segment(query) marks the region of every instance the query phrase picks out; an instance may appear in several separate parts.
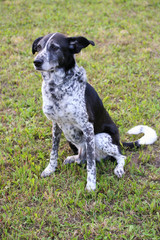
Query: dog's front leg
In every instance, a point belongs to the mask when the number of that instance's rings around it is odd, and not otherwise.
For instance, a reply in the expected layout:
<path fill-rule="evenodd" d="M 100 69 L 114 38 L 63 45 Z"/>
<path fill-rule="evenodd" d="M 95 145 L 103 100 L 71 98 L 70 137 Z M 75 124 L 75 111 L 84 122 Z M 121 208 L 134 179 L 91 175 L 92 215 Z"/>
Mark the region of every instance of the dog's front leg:
<path fill-rule="evenodd" d="M 58 125 L 53 123 L 52 138 L 53 142 L 52 146 L 52 150 L 50 156 L 50 160 L 49 164 L 42 173 L 41 176 L 42 177 L 46 177 L 48 176 L 55 171 L 57 166 L 58 150 L 59 143 L 61 135 L 61 131 L 62 132 Z"/>
<path fill-rule="evenodd" d="M 90 191 L 93 190 L 93 192 L 96 188 L 96 169 L 95 152 L 95 142 L 94 133 L 94 129 L 92 124 L 88 122 L 83 130 L 84 136 L 85 136 L 86 144 L 86 149 L 87 167 L 87 181 L 86 190 Z"/>

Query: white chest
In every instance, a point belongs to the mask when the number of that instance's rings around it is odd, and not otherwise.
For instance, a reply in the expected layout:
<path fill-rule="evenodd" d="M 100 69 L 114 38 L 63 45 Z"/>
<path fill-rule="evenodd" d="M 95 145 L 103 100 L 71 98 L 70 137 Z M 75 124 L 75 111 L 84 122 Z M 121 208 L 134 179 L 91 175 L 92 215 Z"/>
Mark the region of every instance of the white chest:
<path fill-rule="evenodd" d="M 51 77 L 47 74 L 43 74 L 44 81 L 43 82 L 42 87 L 43 107 L 43 111 L 47 118 L 58 124 L 64 133 L 65 137 L 70 141 L 76 145 L 83 141 L 83 135 L 82 131 L 84 124 L 88 121 L 88 117 L 86 108 L 85 99 L 85 90 L 86 86 L 85 75 L 82 70 L 80 80 L 78 75 L 72 78 L 68 78 L 63 81 L 55 81 L 55 78 Z"/>
<path fill-rule="evenodd" d="M 76 96 L 64 96 L 64 98 L 58 101 L 52 99 L 50 95 L 43 94 L 43 111 L 47 118 L 57 123 L 62 130 L 67 140 L 78 146 L 77 144 L 81 143 L 83 140 L 83 135 L 81 129 L 83 122 L 86 118 L 86 113 L 84 101 L 83 99 Z"/>
<path fill-rule="evenodd" d="M 78 121 L 80 124 L 81 119 L 87 117 L 84 95 L 85 88 L 83 89 L 78 89 L 78 91 L 75 90 L 77 89 L 73 89 L 72 93 L 68 95 L 67 91 L 65 91 L 61 93 L 59 98 L 57 99 L 53 96 L 49 86 L 43 83 L 42 87 L 43 107 L 43 111 L 47 118 L 63 125 L 63 123 L 77 124 Z M 57 96 L 59 93 L 57 89 L 57 91 Z M 54 92 L 55 94 L 56 90 L 55 88 Z M 71 92 L 70 90 L 69 93 Z"/>

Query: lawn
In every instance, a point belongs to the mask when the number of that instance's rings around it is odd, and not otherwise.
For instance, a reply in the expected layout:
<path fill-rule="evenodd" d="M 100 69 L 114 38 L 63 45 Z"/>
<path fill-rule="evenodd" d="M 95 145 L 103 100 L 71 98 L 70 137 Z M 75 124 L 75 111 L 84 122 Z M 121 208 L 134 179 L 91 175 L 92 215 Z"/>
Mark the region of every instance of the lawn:
<path fill-rule="evenodd" d="M 127 157 L 125 169 L 126 173 L 122 179 L 118 179 L 113 172 L 116 163 L 108 161 L 97 164 L 97 188 L 95 192 L 89 193 L 85 191 L 86 179 L 86 167 L 74 164 L 67 166 L 63 166 L 63 160 L 72 153 L 64 137 L 62 137 L 60 145 L 57 171 L 50 177 L 43 179 L 39 177 L 49 160 L 51 145 L 51 132 L 52 124 L 44 115 L 42 111 L 41 85 L 42 81 L 41 75 L 34 70 L 31 50 L 32 42 L 38 37 L 54 32 L 60 32 L 70 36 L 77 36 L 82 35 L 95 42 L 95 47 L 90 46 L 76 56 L 78 65 L 85 67 L 88 78 L 88 82 L 94 86 L 103 101 L 105 107 L 119 127 L 121 140 L 127 141 L 139 138 L 127 136 L 126 132 L 132 127 L 138 124 L 146 124 L 154 128 L 159 136 L 160 134 L 160 40 L 159 36 L 160 30 L 160 0 L 57 0 L 53 1 L 49 0 L 18 0 L 10 1 L 0 0 L 0 31 L 1 37 L 0 46 L 0 166 L 1 170 L 0 179 L 0 239 L 56 239 L 72 240 L 93 239 L 159 240 L 160 231 L 160 139 L 154 145 L 131 151 L 122 150 Z"/>

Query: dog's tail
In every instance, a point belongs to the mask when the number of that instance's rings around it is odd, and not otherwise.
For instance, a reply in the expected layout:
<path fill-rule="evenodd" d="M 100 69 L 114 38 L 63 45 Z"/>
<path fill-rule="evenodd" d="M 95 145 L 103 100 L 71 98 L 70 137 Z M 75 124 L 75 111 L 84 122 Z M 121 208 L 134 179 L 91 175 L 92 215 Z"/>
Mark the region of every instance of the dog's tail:
<path fill-rule="evenodd" d="M 140 147 L 142 145 L 149 145 L 154 143 L 157 139 L 157 135 L 155 130 L 154 130 L 150 127 L 143 125 L 140 125 L 136 126 L 131 129 L 126 133 L 131 134 L 132 134 L 136 135 L 142 133 L 145 135 L 143 136 L 138 140 L 134 142 L 133 142 L 125 143 L 127 142 L 122 143 L 122 146 L 129 148 Z"/>

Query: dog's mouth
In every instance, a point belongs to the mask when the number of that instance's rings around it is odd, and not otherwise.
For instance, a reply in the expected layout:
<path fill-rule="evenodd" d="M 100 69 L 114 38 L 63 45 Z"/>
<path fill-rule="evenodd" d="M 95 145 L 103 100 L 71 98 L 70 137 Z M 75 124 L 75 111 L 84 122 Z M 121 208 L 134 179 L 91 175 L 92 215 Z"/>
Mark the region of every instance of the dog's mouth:
<path fill-rule="evenodd" d="M 55 63 L 55 66 L 51 65 L 53 66 L 49 66 L 49 64 L 45 64 L 42 60 L 35 60 L 33 63 L 35 70 L 42 72 L 55 72 L 56 70 L 57 66 Z"/>
<path fill-rule="evenodd" d="M 44 71 L 42 68 L 38 67 L 37 68 L 34 64 L 35 70 L 40 71 Z"/>
<path fill-rule="evenodd" d="M 48 71 L 51 72 L 55 72 L 55 69 L 57 68 L 53 67 Z"/>
<path fill-rule="evenodd" d="M 46 62 L 42 59 L 35 59 L 33 63 L 34 65 L 35 70 L 39 71 L 48 72 L 55 72 L 57 67 L 57 64 L 50 64 L 47 62 Z"/>
<path fill-rule="evenodd" d="M 48 70 L 43 68 L 39 66 L 35 66 L 35 63 L 34 66 L 35 70 L 43 72 L 55 72 L 55 68 L 53 66 L 50 70 L 49 68 Z"/>

